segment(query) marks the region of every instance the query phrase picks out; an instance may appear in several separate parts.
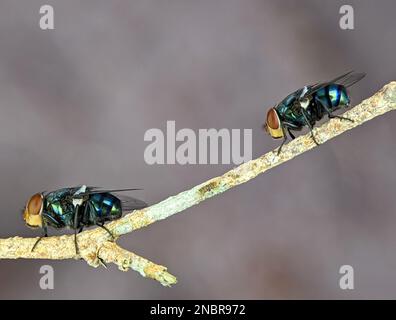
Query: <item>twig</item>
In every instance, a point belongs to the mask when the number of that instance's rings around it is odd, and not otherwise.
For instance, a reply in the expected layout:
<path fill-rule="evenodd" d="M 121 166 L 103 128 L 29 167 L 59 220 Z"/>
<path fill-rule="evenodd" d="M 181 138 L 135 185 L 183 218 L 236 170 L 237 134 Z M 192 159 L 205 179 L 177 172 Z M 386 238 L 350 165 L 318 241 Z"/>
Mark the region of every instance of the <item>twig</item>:
<path fill-rule="evenodd" d="M 44 238 L 32 253 L 31 249 L 37 238 L 26 238 L 16 237 L 5 239 L 0 239 L 0 259 L 34 258 L 39 259 L 56 259 L 83 258 L 90 266 L 97 267 L 102 264 L 113 263 L 117 265 L 119 269 L 125 271 L 131 268 L 146 277 L 153 278 L 166 287 L 176 283 L 176 278 L 167 272 L 166 267 L 155 264 L 135 254 L 121 248 L 115 243 L 110 241 L 108 233 L 100 228 L 96 228 L 82 233 L 78 236 L 80 255 L 76 255 L 73 236 L 68 235 Z M 117 237 L 126 234 L 155 222 L 169 217 L 240 184 L 244 183 L 254 178 L 258 175 L 307 151 L 316 147 L 309 133 L 295 139 L 283 147 L 281 154 L 277 155 L 276 151 L 271 151 L 258 158 L 241 165 L 219 177 L 214 178 L 147 208 L 129 213 L 122 218 L 105 225 Z M 384 87 L 374 95 L 347 112 L 343 115 L 355 122 L 345 121 L 335 118 L 314 129 L 315 137 L 321 144 L 363 123 L 387 112 L 396 109 L 396 82 L 391 82 Z"/>

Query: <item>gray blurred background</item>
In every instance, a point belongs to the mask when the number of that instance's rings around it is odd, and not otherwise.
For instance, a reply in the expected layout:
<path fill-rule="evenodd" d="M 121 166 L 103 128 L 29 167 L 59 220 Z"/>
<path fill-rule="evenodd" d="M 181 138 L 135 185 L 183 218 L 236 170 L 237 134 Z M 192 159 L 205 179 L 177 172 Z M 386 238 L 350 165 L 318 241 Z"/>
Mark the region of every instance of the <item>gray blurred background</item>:
<path fill-rule="evenodd" d="M 368 76 L 351 90 L 354 104 L 369 96 L 391 80 L 396 80 L 395 1 L 347 1 L 355 8 L 355 31 L 344 31 L 339 28 L 339 8 L 345 1 L 173 0 L 167 1 L 70 1 L 2 0 L 0 6 L 0 197 L 1 209 L 0 237 L 39 235 L 39 231 L 27 229 L 21 218 L 21 211 L 29 196 L 39 191 L 80 184 L 114 187 L 143 187 L 135 196 L 154 203 L 231 169 L 233 165 L 146 165 L 143 154 L 148 143 L 143 140 L 144 132 L 151 128 L 166 129 L 166 120 L 176 120 L 176 128 L 253 128 L 253 158 L 279 145 L 261 130 L 267 109 L 292 91 L 306 84 L 330 79 L 351 69 L 368 72 Z M 0 298 L 46 299 L 61 298 L 161 299 L 222 298 L 262 299 L 273 298 L 396 298 L 396 277 L 395 130 L 396 112 L 374 120 L 243 185 L 177 215 L 121 238 L 122 246 L 169 268 L 170 272 L 178 276 L 179 283 L 170 290 L 133 272 L 122 273 L 114 267 L 93 269 L 81 261 L 0 261 Z M 355 272 L 355 290 L 345 292 L 339 288 L 339 267 L 346 264 L 353 265 Z M 45 4 L 53 5 L 55 10 L 55 30 L 43 31 L 39 28 L 39 7 Z M 48 263 L 55 269 L 55 290 L 42 291 L 39 286 L 39 267 Z"/>

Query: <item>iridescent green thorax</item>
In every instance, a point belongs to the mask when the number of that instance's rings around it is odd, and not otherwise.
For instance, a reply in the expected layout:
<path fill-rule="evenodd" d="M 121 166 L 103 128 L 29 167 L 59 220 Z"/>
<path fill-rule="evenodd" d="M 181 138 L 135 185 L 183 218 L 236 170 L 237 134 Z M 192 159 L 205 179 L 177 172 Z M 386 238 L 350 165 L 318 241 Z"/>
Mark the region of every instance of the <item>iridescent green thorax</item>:
<path fill-rule="evenodd" d="M 75 209 L 72 201 L 74 193 L 79 189 L 77 188 L 65 188 L 52 192 L 48 193 L 45 197 L 44 206 L 44 210 L 42 210 L 46 213 L 47 223 L 51 226 L 57 228 L 61 228 L 73 225 L 73 220 Z"/>
<path fill-rule="evenodd" d="M 281 121 L 291 123 L 297 126 L 304 126 L 305 123 L 301 111 L 300 107 L 295 103 L 297 99 L 300 95 L 303 89 L 299 89 L 289 95 L 278 104 L 275 108 L 281 120 Z"/>

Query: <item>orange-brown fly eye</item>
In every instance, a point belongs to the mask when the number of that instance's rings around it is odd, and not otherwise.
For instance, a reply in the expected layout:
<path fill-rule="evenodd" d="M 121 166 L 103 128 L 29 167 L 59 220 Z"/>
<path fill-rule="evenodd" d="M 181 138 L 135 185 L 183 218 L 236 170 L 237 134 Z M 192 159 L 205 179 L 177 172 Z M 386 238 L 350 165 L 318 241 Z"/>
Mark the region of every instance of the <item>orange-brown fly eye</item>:
<path fill-rule="evenodd" d="M 39 192 L 38 194 L 33 195 L 28 202 L 27 206 L 27 210 L 30 216 L 31 215 L 36 215 L 40 214 L 42 208 L 43 200 L 42 196 Z"/>
<path fill-rule="evenodd" d="M 267 116 L 267 126 L 268 124 L 269 128 L 274 129 L 274 130 L 279 128 L 279 122 L 277 114 L 275 110 L 275 109 L 272 108 L 268 111 Z"/>

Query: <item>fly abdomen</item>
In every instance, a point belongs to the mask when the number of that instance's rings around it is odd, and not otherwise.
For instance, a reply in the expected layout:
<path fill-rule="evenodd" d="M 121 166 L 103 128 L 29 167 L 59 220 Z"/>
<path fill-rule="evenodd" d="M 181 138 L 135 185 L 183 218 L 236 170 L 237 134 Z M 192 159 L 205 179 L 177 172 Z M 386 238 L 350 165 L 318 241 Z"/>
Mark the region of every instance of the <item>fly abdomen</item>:
<path fill-rule="evenodd" d="M 336 110 L 340 108 L 349 106 L 350 100 L 346 89 L 344 86 L 336 84 L 331 84 L 322 88 L 315 93 L 315 99 L 323 106 L 327 108 L 332 111 Z"/>
<path fill-rule="evenodd" d="M 122 216 L 122 209 L 121 200 L 115 196 L 110 193 L 96 193 L 98 194 L 93 194 L 89 196 L 90 210 L 95 210 L 90 214 L 94 214 L 98 221 L 102 222 L 117 219 Z"/>

